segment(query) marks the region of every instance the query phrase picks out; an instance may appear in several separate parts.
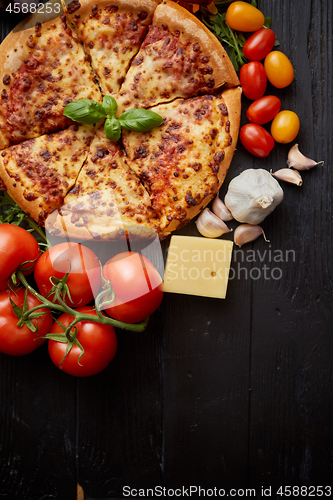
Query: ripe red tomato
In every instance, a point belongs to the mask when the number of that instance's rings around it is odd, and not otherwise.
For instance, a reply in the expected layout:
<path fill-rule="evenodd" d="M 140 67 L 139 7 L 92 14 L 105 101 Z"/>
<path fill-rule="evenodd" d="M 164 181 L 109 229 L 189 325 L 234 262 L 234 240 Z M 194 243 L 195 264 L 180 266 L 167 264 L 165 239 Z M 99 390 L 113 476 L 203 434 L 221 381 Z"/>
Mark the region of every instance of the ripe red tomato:
<path fill-rule="evenodd" d="M 158 272 L 151 262 L 139 253 L 131 252 L 122 252 L 111 259 L 103 266 L 103 275 L 110 283 L 115 293 L 116 298 L 113 304 L 105 310 L 112 318 L 129 323 L 136 323 L 142 321 L 154 312 L 161 303 L 163 296 L 162 280 Z"/>
<path fill-rule="evenodd" d="M 250 61 L 260 61 L 265 58 L 268 54 L 273 48 L 276 40 L 275 33 L 270 29 L 266 28 L 262 28 L 251 35 L 246 41 L 243 48 L 243 52 L 246 58 Z"/>
<path fill-rule="evenodd" d="M 250 4 L 246 2 L 240 1 L 236 1 L 231 3 L 227 10 L 225 20 L 229 27 L 235 30 L 249 32 L 256 31 L 260 29 L 263 25 L 265 21 L 264 16 L 257 8 Z"/>
<path fill-rule="evenodd" d="M 66 373 L 75 376 L 81 377 L 93 375 L 98 373 L 105 369 L 114 357 L 117 350 L 117 337 L 113 326 L 87 321 L 81 321 L 75 324 L 77 331 L 77 338 L 85 352 L 79 361 L 79 357 L 82 352 L 79 346 L 74 344 L 64 360 L 67 344 L 59 341 L 49 340 L 48 349 L 52 362 L 58 367 Z M 65 312 L 58 320 L 63 326 L 68 327 L 74 318 Z M 89 306 L 76 308 L 76 311 L 86 314 L 97 316 L 96 310 Z M 56 334 L 64 333 L 64 331 L 58 323 L 54 323 L 51 333 Z"/>
<path fill-rule="evenodd" d="M 244 94 L 248 99 L 255 100 L 263 96 L 266 90 L 267 83 L 267 79 L 264 66 L 261 62 L 257 61 L 253 61 L 242 66 L 240 72 L 240 81 L 242 89 Z"/>
<path fill-rule="evenodd" d="M 290 61 L 287 56 L 283 53 L 279 51 L 271 51 L 266 57 L 264 62 L 264 66 L 266 73 L 267 77 L 271 84 L 277 88 L 284 88 L 291 84 L 293 80 L 294 76 L 294 70 L 292 65 Z"/>
<path fill-rule="evenodd" d="M 52 247 L 43 254 L 36 263 L 34 275 L 37 285 L 41 294 L 45 296 L 49 293 L 52 287 L 50 279 L 53 276 L 60 279 L 69 271 L 67 282 L 73 303 L 67 296 L 65 301 L 69 306 L 74 307 L 85 305 L 92 301 L 97 294 L 101 284 L 101 270 L 98 258 L 92 250 L 80 244 L 72 242 L 65 242 Z"/>
<path fill-rule="evenodd" d="M 23 287 L 15 292 L 6 290 L 0 292 L 0 352 L 11 355 L 18 356 L 29 354 L 45 342 L 43 336 L 50 332 L 53 322 L 51 313 L 45 308 L 38 311 L 45 311 L 45 315 L 31 321 L 35 326 L 38 325 L 38 332 L 32 332 L 25 324 L 21 327 L 17 325 L 19 320 L 15 314 L 9 299 L 9 296 L 16 305 L 22 308 L 24 303 L 25 289 Z M 27 298 L 28 310 L 41 304 L 41 302 L 32 294 L 28 291 Z"/>
<path fill-rule="evenodd" d="M 256 124 L 245 124 L 240 130 L 240 138 L 241 142 L 246 149 L 252 154 L 261 158 L 266 157 L 270 153 L 274 146 L 274 140 L 267 130 L 260 126 Z"/>
<path fill-rule="evenodd" d="M 26 230 L 18 226 L 11 224 L 4 223 L 0 225 L 0 291 L 8 288 L 7 282 L 14 271 L 24 262 L 37 260 L 40 253 L 38 244 L 34 237 Z M 30 263 L 23 267 L 24 274 L 27 275 L 33 272 L 34 265 Z"/>
<path fill-rule="evenodd" d="M 260 125 L 268 123 L 270 121 L 277 115 L 281 108 L 281 102 L 279 98 L 275 96 L 271 95 L 266 95 L 254 101 L 249 107 L 246 113 L 246 118 L 252 123 L 258 124 Z"/>

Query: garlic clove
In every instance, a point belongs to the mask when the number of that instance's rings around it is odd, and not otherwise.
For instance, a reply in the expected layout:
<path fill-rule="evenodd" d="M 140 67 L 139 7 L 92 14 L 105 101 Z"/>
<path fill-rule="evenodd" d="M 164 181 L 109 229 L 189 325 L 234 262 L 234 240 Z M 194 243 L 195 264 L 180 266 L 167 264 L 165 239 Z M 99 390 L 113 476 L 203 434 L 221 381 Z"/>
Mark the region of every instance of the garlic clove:
<path fill-rule="evenodd" d="M 216 215 L 221 219 L 224 221 L 229 221 L 233 219 L 233 217 L 230 211 L 219 197 L 220 196 L 216 196 L 213 202 L 212 206 L 212 210 L 214 213 Z"/>
<path fill-rule="evenodd" d="M 278 179 L 287 182 L 301 186 L 303 182 L 301 176 L 298 171 L 290 169 L 291 168 L 284 168 L 274 172 L 270 171 L 272 175 Z"/>
<path fill-rule="evenodd" d="M 232 230 L 228 228 L 226 224 L 216 215 L 207 208 L 205 208 L 198 217 L 196 221 L 196 225 L 198 230 L 203 236 L 211 238 L 215 238 L 220 236 L 225 233 L 232 231 Z"/>
<path fill-rule="evenodd" d="M 234 236 L 234 241 L 236 245 L 240 247 L 246 243 L 253 241 L 259 237 L 259 236 L 263 235 L 266 242 L 270 242 L 266 238 L 265 234 L 263 230 L 260 226 L 256 225 L 246 224 L 241 224 L 235 229 Z"/>
<path fill-rule="evenodd" d="M 287 162 L 288 167 L 292 167 L 297 170 L 305 170 L 310 169 L 316 166 L 323 165 L 324 163 L 323 161 L 317 162 L 305 156 L 299 151 L 298 144 L 296 144 L 289 150 Z"/>

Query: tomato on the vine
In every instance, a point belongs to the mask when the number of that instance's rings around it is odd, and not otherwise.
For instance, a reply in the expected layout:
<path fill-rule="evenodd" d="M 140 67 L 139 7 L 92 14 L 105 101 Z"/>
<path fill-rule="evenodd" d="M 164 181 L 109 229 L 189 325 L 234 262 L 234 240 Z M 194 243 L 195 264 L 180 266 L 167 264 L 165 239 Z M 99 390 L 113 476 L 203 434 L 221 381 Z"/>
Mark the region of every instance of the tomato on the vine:
<path fill-rule="evenodd" d="M 275 33 L 271 29 L 267 28 L 262 28 L 251 35 L 246 41 L 244 45 L 243 50 L 244 55 L 250 62 L 255 60 L 260 61 L 266 57 L 273 48 L 276 40 Z"/>
<path fill-rule="evenodd" d="M 271 125 L 271 133 L 275 141 L 281 143 L 288 143 L 294 140 L 299 132 L 300 124 L 299 118 L 295 112 L 287 110 L 283 110 L 276 115 Z"/>
<path fill-rule="evenodd" d="M 255 100 L 263 96 L 266 90 L 267 83 L 267 79 L 265 69 L 262 63 L 258 61 L 253 61 L 243 65 L 240 71 L 240 76 L 239 76 L 242 89 L 244 94 L 248 99 Z"/>
<path fill-rule="evenodd" d="M 115 294 L 115 300 L 110 306 L 105 307 L 105 311 L 113 318 L 119 321 L 130 323 L 136 323 L 143 320 L 153 313 L 159 306 L 162 300 L 163 296 L 162 280 L 157 270 L 149 260 L 140 254 L 135 252 L 122 252 L 111 259 L 103 266 L 103 276 L 110 282 Z"/>
<path fill-rule="evenodd" d="M 271 84 L 277 88 L 284 88 L 291 84 L 293 80 L 294 76 L 294 70 L 292 65 L 290 61 L 287 56 L 283 53 L 279 51 L 271 51 L 266 57 L 264 62 L 264 66 L 266 73 L 267 77 Z"/>
<path fill-rule="evenodd" d="M 72 242 L 64 242 L 56 245 L 48 249 L 37 261 L 35 268 L 34 276 L 41 295 L 45 296 L 51 291 L 52 285 L 49 278 L 53 276 L 61 280 L 69 270 L 67 282 L 72 301 L 66 296 L 66 302 L 70 307 L 84 306 L 94 299 L 98 292 L 101 284 L 101 270 L 99 260 L 92 250 L 80 244 Z"/>
<path fill-rule="evenodd" d="M 246 149 L 252 154 L 261 158 L 267 157 L 273 148 L 275 143 L 273 138 L 266 129 L 259 125 L 250 123 L 243 126 L 240 130 L 240 138 L 241 142 Z"/>
<path fill-rule="evenodd" d="M 46 312 L 43 316 L 31 320 L 35 327 L 37 326 L 37 332 L 32 332 L 25 323 L 21 326 L 18 325 L 19 320 L 14 311 L 10 301 L 10 297 L 18 307 L 23 308 L 26 289 L 22 288 L 14 292 L 6 290 L 0 292 L 0 352 L 11 355 L 18 356 L 29 354 L 46 341 L 43 336 L 50 332 L 53 322 L 52 316 L 49 310 L 45 308 L 38 309 L 38 312 Z M 27 300 L 28 310 L 42 304 L 32 293 L 27 292 Z"/>
<path fill-rule="evenodd" d="M 261 11 L 252 5 L 246 2 L 240 1 L 235 1 L 230 4 L 227 10 L 225 20 L 228 26 L 233 29 L 239 31 L 250 32 L 259 30 L 264 24 L 265 20 L 264 16 Z"/>
<path fill-rule="evenodd" d="M 8 288 L 7 282 L 20 265 L 27 261 L 31 261 L 22 268 L 24 276 L 33 272 L 34 264 L 40 253 L 38 244 L 35 238 L 27 231 L 23 228 L 12 224 L 2 223 L 0 226 L 0 291 Z"/>
<path fill-rule="evenodd" d="M 281 108 L 281 103 L 280 99 L 276 96 L 272 95 L 266 95 L 256 100 L 251 104 L 247 110 L 246 115 L 247 119 L 252 123 L 258 124 L 260 125 L 265 124 L 272 120 L 277 115 Z"/>
<path fill-rule="evenodd" d="M 49 340 L 48 345 L 49 354 L 53 363 L 64 372 L 71 375 L 81 377 L 97 374 L 106 368 L 114 357 L 117 350 L 117 338 L 115 330 L 113 326 L 100 323 L 82 320 L 78 322 L 72 330 L 70 334 L 74 333 L 76 327 L 76 338 L 84 349 L 84 353 L 79 360 L 82 351 L 78 345 L 74 344 L 65 358 L 67 343 L 54 340 Z M 58 323 L 54 323 L 51 334 L 64 334 L 64 330 L 59 323 L 61 323 L 66 329 L 71 323 L 74 317 L 64 312 L 58 319 Z M 96 310 L 89 306 L 76 308 L 76 312 L 97 316 Z"/>

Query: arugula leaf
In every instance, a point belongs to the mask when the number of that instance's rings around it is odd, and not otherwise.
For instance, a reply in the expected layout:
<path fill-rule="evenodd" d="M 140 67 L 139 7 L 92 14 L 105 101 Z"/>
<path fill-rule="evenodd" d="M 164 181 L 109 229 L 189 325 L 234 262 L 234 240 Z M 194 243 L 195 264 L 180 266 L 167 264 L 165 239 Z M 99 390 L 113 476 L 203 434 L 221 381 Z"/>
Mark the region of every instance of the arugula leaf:
<path fill-rule="evenodd" d="M 103 107 L 105 111 L 108 115 L 115 116 L 116 116 L 118 106 L 116 100 L 111 96 L 104 96 L 103 99 Z"/>
<path fill-rule="evenodd" d="M 74 121 L 86 124 L 92 124 L 96 123 L 107 115 L 107 113 L 101 104 L 97 102 L 93 101 L 89 99 L 82 99 L 80 100 L 73 101 L 66 106 L 63 113 L 64 115 Z"/>
<path fill-rule="evenodd" d="M 155 112 L 145 109 L 140 108 L 136 109 L 131 109 L 126 111 L 120 116 L 119 121 L 121 126 L 126 129 L 141 132 L 145 132 L 159 126 L 163 123 L 163 118 Z"/>
<path fill-rule="evenodd" d="M 113 117 L 109 116 L 108 116 L 105 122 L 104 126 L 104 130 L 106 135 L 109 140 L 113 141 L 117 141 L 120 139 L 121 135 L 121 126 L 119 120 Z"/>

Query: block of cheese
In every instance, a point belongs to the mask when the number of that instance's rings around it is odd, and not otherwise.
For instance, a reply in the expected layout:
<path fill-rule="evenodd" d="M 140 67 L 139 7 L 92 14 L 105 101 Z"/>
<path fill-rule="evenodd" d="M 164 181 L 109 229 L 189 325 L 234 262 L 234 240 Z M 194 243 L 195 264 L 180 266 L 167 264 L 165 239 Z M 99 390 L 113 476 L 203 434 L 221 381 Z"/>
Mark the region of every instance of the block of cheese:
<path fill-rule="evenodd" d="M 231 260 L 232 254 L 233 242 L 227 240 L 173 235 L 171 239 L 168 253 L 163 286 L 165 292 L 169 292 L 219 298 L 225 298 L 226 294 Z"/>

